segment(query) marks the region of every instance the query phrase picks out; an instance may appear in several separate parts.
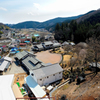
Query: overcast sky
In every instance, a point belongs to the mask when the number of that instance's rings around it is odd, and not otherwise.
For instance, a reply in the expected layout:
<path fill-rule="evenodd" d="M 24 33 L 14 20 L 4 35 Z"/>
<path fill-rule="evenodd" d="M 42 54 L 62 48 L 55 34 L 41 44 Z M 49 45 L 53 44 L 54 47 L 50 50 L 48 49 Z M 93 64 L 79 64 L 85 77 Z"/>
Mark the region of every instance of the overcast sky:
<path fill-rule="evenodd" d="M 75 16 L 81 14 L 87 13 L 87 12 L 92 10 L 96 10 L 100 8 L 100 0 L 0 0 L 0 22 L 5 23 L 3 24 L 10 23 L 8 24 L 13 24 L 25 21 L 37 21 L 41 22 L 58 17 L 66 17 Z"/>

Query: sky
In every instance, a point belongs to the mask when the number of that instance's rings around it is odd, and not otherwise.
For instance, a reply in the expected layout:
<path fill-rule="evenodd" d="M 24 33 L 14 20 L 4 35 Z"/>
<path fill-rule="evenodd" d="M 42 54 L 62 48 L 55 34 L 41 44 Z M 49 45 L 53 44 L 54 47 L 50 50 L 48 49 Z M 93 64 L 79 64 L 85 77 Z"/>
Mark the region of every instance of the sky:
<path fill-rule="evenodd" d="M 86 13 L 89 11 L 94 10 L 96 10 L 100 8 L 100 0 L 0 0 L 0 22 L 6 24 L 15 24 L 20 22 L 29 21 L 36 21 L 41 22 L 58 17 L 69 17 L 78 15 Z"/>

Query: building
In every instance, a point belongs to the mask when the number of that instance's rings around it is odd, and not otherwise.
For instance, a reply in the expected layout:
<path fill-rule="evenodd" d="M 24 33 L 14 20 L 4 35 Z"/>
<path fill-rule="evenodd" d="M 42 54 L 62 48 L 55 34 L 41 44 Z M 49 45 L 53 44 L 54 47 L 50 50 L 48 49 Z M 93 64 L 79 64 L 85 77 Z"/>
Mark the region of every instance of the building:
<path fill-rule="evenodd" d="M 12 59 L 9 57 L 4 57 L 4 61 L 1 63 L 0 68 L 0 74 L 3 74 L 4 70 L 6 72 L 12 62 Z"/>
<path fill-rule="evenodd" d="M 54 43 L 53 46 L 54 48 L 59 47 L 62 45 L 59 43 Z"/>
<path fill-rule="evenodd" d="M 69 45 L 69 42 L 66 42 L 66 41 L 62 43 L 62 46 L 67 45 Z"/>
<path fill-rule="evenodd" d="M 31 49 L 36 51 L 40 51 L 45 49 L 43 47 L 42 44 L 38 44 L 40 45 L 34 45 Z"/>
<path fill-rule="evenodd" d="M 44 97 L 46 97 L 46 93 L 39 85 L 31 76 L 32 75 L 30 75 L 26 77 L 25 80 L 28 86 L 33 93 L 34 95 L 37 99 L 37 100 L 41 100 L 40 98 L 42 98 L 42 99 L 43 100 L 50 100 L 48 98 L 44 99 L 43 98 Z"/>
<path fill-rule="evenodd" d="M 32 70 L 45 66 L 42 62 L 35 58 L 35 55 L 29 52 L 25 51 L 21 52 L 20 52 L 16 54 L 16 58 L 15 58 L 18 62 L 19 60 L 19 62 L 22 66 L 26 68 L 28 73 L 31 71 L 29 70 Z"/>
<path fill-rule="evenodd" d="M 45 49 L 49 49 L 53 47 L 53 43 L 50 41 L 45 41 L 47 42 L 43 42 L 42 44 Z"/>
<path fill-rule="evenodd" d="M 16 100 L 16 99 L 12 90 L 12 87 L 14 79 L 14 75 L 13 74 L 11 75 L 6 75 L 0 76 L 0 100 Z"/>
<path fill-rule="evenodd" d="M 54 46 L 54 48 L 59 47 L 62 45 L 59 43 L 54 43 L 50 41 L 47 41 L 40 44 L 36 45 L 33 45 L 32 50 L 39 51 L 43 50 L 52 49 Z"/>
<path fill-rule="evenodd" d="M 59 64 L 53 64 L 46 66 L 35 70 L 31 70 L 30 73 L 30 74 L 32 77 L 40 86 L 47 85 L 58 80 L 62 79 L 62 74 L 63 70 Z"/>

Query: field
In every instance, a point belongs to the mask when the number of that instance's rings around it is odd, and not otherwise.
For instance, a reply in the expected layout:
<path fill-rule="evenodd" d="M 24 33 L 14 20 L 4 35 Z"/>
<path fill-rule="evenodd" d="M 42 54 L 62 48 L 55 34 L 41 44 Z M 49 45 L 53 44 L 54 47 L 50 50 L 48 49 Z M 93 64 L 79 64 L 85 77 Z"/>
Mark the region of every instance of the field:
<path fill-rule="evenodd" d="M 96 75 L 95 73 L 88 75 L 87 75 L 86 79 L 87 80 L 78 85 L 76 85 L 76 82 L 74 82 L 70 84 L 66 84 L 53 93 L 52 96 L 55 97 L 55 95 L 58 99 L 59 98 L 63 95 L 66 95 L 66 98 L 68 98 L 68 100 L 96 100 L 96 98 L 100 97 L 100 92 L 99 94 L 100 88 L 100 72 Z M 89 73 L 91 72 L 86 72 Z M 98 98 L 97 100 L 99 100 Z"/>

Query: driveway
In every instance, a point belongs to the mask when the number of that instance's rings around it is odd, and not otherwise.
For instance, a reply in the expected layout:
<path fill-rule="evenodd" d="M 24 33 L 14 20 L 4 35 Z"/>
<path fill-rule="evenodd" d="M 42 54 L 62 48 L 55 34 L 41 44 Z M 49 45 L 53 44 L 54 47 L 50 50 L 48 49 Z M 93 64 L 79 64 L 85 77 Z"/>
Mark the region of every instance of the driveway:
<path fill-rule="evenodd" d="M 60 63 L 60 62 L 62 58 L 61 54 L 57 54 L 51 53 L 48 51 L 41 51 L 43 52 L 39 52 L 35 54 L 36 56 L 36 58 L 45 63 L 52 63 L 52 64 L 56 63 Z"/>
<path fill-rule="evenodd" d="M 20 66 L 18 66 L 18 65 L 13 57 L 12 56 L 13 62 L 11 66 L 10 64 L 9 68 L 11 69 L 7 70 L 8 71 L 3 74 L 7 74 L 5 75 L 10 74 L 22 73 L 26 73 L 22 67 Z"/>

